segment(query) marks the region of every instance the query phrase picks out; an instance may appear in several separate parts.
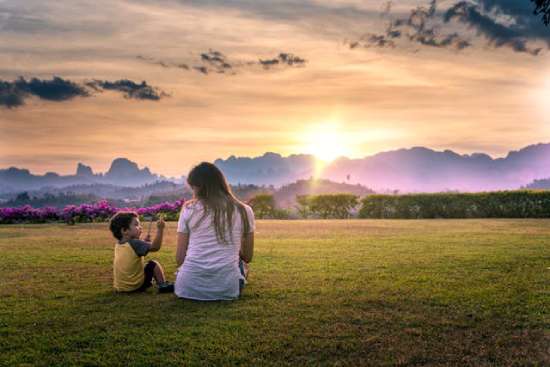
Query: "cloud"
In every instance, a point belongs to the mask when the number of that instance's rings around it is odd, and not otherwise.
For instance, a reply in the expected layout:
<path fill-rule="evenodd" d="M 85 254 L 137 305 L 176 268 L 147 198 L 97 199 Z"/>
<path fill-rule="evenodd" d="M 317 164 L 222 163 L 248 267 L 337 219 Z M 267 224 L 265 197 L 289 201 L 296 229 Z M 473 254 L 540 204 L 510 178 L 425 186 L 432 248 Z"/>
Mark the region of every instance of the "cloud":
<path fill-rule="evenodd" d="M 228 61 L 225 55 L 218 51 L 209 50 L 209 52 L 201 54 L 201 61 L 220 73 L 224 73 L 228 69 L 232 69 L 232 65 Z"/>
<path fill-rule="evenodd" d="M 365 34 L 355 41 L 349 43 L 349 48 L 354 49 L 359 47 L 368 48 L 374 47 L 377 48 L 394 48 L 397 46 L 393 40 L 389 39 L 384 35 L 370 34 Z"/>
<path fill-rule="evenodd" d="M 543 21 L 547 26 L 550 25 L 550 3 L 546 0 L 531 0 L 531 1 L 536 3 L 536 7 L 534 13 L 537 15 L 541 15 Z"/>
<path fill-rule="evenodd" d="M 444 18 L 445 22 L 456 20 L 476 30 L 478 34 L 486 39 L 493 48 L 508 47 L 517 52 L 527 53 L 535 56 L 539 54 L 542 48 L 538 48 L 530 47 L 528 43 L 538 39 L 544 40 L 550 47 L 550 32 L 546 29 L 541 33 L 542 24 L 535 23 L 531 8 L 524 6 L 529 3 L 522 4 L 516 1 L 512 4 L 509 0 L 482 0 L 478 3 L 472 3 L 464 1 L 459 2 L 446 11 Z"/>
<path fill-rule="evenodd" d="M 156 65 L 158 65 L 164 68 L 168 68 L 172 66 L 162 61 L 157 61 L 152 58 L 143 56 L 142 55 L 138 55 L 136 58 L 143 61 Z"/>
<path fill-rule="evenodd" d="M 0 106 L 4 106 L 10 108 L 18 107 L 24 104 L 25 94 L 19 90 L 15 87 L 15 83 L 4 81 L 0 81 Z"/>
<path fill-rule="evenodd" d="M 188 64 L 184 63 L 173 63 L 161 60 L 156 60 L 155 58 L 141 55 L 136 56 L 136 60 L 137 59 L 150 64 L 160 66 L 164 68 L 178 68 L 184 70 L 190 70 L 191 68 Z"/>
<path fill-rule="evenodd" d="M 218 73 L 222 74 L 231 72 L 234 67 L 225 55 L 218 51 L 210 50 L 207 52 L 203 52 L 197 60 L 185 62 L 173 62 L 161 60 L 146 56 L 140 55 L 136 57 L 137 59 L 148 63 L 154 65 L 160 66 L 164 68 L 176 68 L 185 71 L 194 71 L 206 75 L 210 73 Z"/>
<path fill-rule="evenodd" d="M 208 73 L 208 68 L 204 66 L 194 66 L 193 69 L 203 74 L 207 75 Z"/>
<path fill-rule="evenodd" d="M 35 97 L 43 100 L 60 102 L 70 100 L 76 97 L 90 97 L 96 92 L 100 92 L 104 90 L 109 90 L 118 91 L 124 93 L 126 98 L 130 98 L 142 100 L 158 100 L 167 95 L 167 94 L 149 85 L 144 81 L 140 84 L 125 79 L 112 82 L 106 81 L 95 80 L 81 84 L 55 76 L 50 80 L 45 80 L 34 78 L 27 80 L 22 77 L 14 81 L 8 81 L 0 80 L 0 106 L 11 108 L 23 106 L 28 98 Z"/>
<path fill-rule="evenodd" d="M 121 79 L 113 82 L 109 81 L 94 80 L 86 83 L 86 85 L 96 90 L 100 89 L 120 92 L 124 94 L 125 98 L 144 100 L 151 100 L 156 101 L 164 97 L 169 95 L 157 88 L 148 85 L 144 80 L 139 84 L 133 81 L 125 79 Z"/>
<path fill-rule="evenodd" d="M 0 106 L 11 108 L 22 106 L 27 98 L 34 96 L 44 100 L 55 101 L 65 101 L 78 96 L 83 97 L 89 96 L 88 91 L 83 87 L 71 81 L 63 79 L 59 77 L 55 77 L 51 80 L 42 80 L 34 78 L 28 81 L 22 77 L 12 82 L 0 80 Z"/>
<path fill-rule="evenodd" d="M 304 59 L 289 53 L 281 53 L 275 58 L 265 60 L 259 59 L 259 64 L 263 66 L 265 70 L 279 65 L 280 65 L 293 67 L 291 66 L 303 66 L 307 61 Z"/>
<path fill-rule="evenodd" d="M 276 57 L 264 59 L 260 58 L 256 61 L 246 60 L 230 60 L 228 56 L 219 51 L 211 49 L 207 52 L 200 53 L 200 58 L 197 60 L 181 63 L 170 62 L 156 59 L 152 57 L 138 55 L 136 58 L 147 63 L 160 66 L 164 68 L 178 68 L 187 71 L 194 71 L 206 75 L 211 73 L 235 75 L 239 70 L 256 69 L 259 65 L 264 70 L 276 68 L 280 68 L 299 67 L 303 66 L 308 62 L 305 59 L 288 52 L 281 52 Z"/>
<path fill-rule="evenodd" d="M 440 34 L 437 25 L 433 24 L 436 18 L 437 4 L 437 0 L 431 0 L 428 8 L 420 6 L 410 12 L 409 18 L 396 21 L 397 24 L 402 24 L 406 22 L 407 26 L 413 31 L 408 34 L 409 40 L 420 44 L 424 46 L 428 46 L 440 48 L 453 48 L 457 50 L 465 49 L 471 45 L 469 42 L 461 38 L 458 33 L 444 34 Z"/>
<path fill-rule="evenodd" d="M 451 48 L 457 50 L 462 50 L 471 46 L 470 42 L 464 39 L 456 32 L 449 34 L 442 34 L 439 29 L 435 21 L 437 13 L 437 0 L 431 0 L 428 7 L 423 6 L 419 6 L 411 10 L 407 18 L 403 18 L 391 19 L 391 2 L 388 2 L 381 14 L 381 18 L 390 18 L 384 33 L 382 34 L 369 33 L 365 34 L 355 41 L 349 42 L 349 46 L 352 50 L 359 47 L 366 48 L 394 48 L 398 46 L 397 40 L 404 38 L 411 42 L 425 46 L 441 48 Z"/>
<path fill-rule="evenodd" d="M 544 40 L 550 48 L 550 33 L 539 20 L 533 16 L 533 7 L 528 1 L 508 0 L 483 0 L 459 1 L 443 12 L 438 12 L 437 5 L 437 0 L 430 0 L 428 6 L 419 6 L 411 10 L 407 18 L 390 19 L 385 32 L 381 34 L 369 33 L 363 35 L 357 40 L 347 43 L 351 49 L 360 48 L 394 48 L 398 46 L 404 46 L 396 41 L 403 38 L 411 43 L 423 46 L 454 49 L 458 51 L 471 47 L 473 43 L 458 31 L 444 32 L 451 27 L 450 22 L 454 20 L 476 30 L 478 35 L 485 39 L 490 47 L 496 48 L 507 47 L 516 52 L 525 53 L 535 56 L 540 54 L 542 48 L 529 46 L 531 41 Z M 387 4 L 380 15 L 384 18 L 391 18 L 391 3 Z"/>

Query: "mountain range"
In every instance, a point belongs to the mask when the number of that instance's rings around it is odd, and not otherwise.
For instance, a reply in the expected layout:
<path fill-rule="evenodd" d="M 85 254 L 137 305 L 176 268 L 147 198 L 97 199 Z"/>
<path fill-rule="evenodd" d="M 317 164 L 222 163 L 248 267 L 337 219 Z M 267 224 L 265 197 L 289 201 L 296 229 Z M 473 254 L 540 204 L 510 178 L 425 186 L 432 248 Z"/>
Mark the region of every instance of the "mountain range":
<path fill-rule="evenodd" d="M 260 157 L 252 158 L 232 156 L 225 160 L 218 159 L 214 162 L 227 176 L 229 181 L 234 182 L 281 185 L 301 179 L 315 177 L 354 184 L 358 183 L 378 191 L 398 190 L 404 192 L 481 191 L 517 189 L 529 184 L 535 180 L 550 178 L 550 143 L 531 145 L 517 151 L 510 151 L 506 157 L 495 159 L 483 153 L 461 155 L 449 150 L 437 151 L 423 147 L 417 147 L 384 152 L 360 159 L 340 158 L 320 168 L 314 157 L 309 155 L 293 155 L 285 157 L 275 153 L 267 153 Z"/>
<path fill-rule="evenodd" d="M 43 175 L 34 175 L 29 170 L 12 167 L 5 169 L 0 169 L 0 193 L 28 191 L 29 190 L 37 190 L 47 188 L 57 188 L 75 185 L 107 184 L 111 185 L 135 187 L 156 182 L 162 180 L 168 180 L 164 177 L 151 173 L 147 167 L 140 169 L 136 163 L 124 158 L 116 158 L 112 163 L 108 171 L 104 173 L 94 173 L 91 167 L 78 163 L 75 175 L 60 175 L 53 172 L 49 172 Z"/>
<path fill-rule="evenodd" d="M 482 191 L 516 189 L 527 186 L 536 180 L 550 179 L 550 143 L 545 144 L 541 143 L 510 152 L 504 157 L 495 159 L 485 153 L 478 153 L 462 155 L 449 150 L 437 151 L 423 147 L 416 147 L 385 152 L 359 159 L 340 158 L 321 167 L 313 155 L 301 154 L 284 157 L 276 153 L 267 153 L 258 157 L 239 157 L 231 156 L 226 159 L 218 159 L 214 162 L 225 174 L 231 184 L 247 184 L 280 186 L 313 177 L 351 184 L 361 184 L 377 191 L 424 192 L 455 191 Z M 63 176 L 52 172 L 41 175 L 34 175 L 29 170 L 16 168 L 0 169 L 0 193 L 13 192 L 87 184 L 106 184 L 135 187 L 163 180 L 176 181 L 151 172 L 147 167 L 139 168 L 137 164 L 124 158 L 117 158 L 112 163 L 108 171 L 104 173 L 94 173 L 91 167 L 79 163 L 75 174 Z"/>

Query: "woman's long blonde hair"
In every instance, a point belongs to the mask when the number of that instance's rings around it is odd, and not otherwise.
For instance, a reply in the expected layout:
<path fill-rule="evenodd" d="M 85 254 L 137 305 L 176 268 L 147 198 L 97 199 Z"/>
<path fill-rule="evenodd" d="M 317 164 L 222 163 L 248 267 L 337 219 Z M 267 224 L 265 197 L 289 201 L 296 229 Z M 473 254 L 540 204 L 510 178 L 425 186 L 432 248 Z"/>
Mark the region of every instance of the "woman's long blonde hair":
<path fill-rule="evenodd" d="M 233 221 L 233 216 L 236 208 L 242 217 L 243 233 L 248 233 L 250 229 L 247 213 L 243 203 L 234 196 L 221 170 L 212 163 L 202 162 L 191 170 L 187 178 L 188 185 L 198 188 L 196 195 L 196 199 L 203 204 L 204 209 L 204 213 L 197 223 L 198 226 L 206 217 L 209 213 L 213 213 L 213 219 L 217 240 L 223 243 L 229 243 L 226 237 L 227 230 L 232 231 Z"/>

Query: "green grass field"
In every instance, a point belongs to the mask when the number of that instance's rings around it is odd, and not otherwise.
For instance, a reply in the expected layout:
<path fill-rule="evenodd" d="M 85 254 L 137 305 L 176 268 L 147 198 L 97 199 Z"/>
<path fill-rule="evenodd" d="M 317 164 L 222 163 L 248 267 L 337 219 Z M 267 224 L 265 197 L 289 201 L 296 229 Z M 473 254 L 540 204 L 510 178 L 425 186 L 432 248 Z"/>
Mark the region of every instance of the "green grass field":
<path fill-rule="evenodd" d="M 7 366 L 123 365 L 127 366 L 238 365 L 433 366 L 550 366 L 550 220 L 482 220 L 370 221 L 350 220 L 346 221 L 258 221 L 255 258 L 252 264 L 250 282 L 239 301 L 205 303 L 180 300 L 171 294 L 158 294 L 152 290 L 145 294 L 119 295 L 111 290 L 113 242 L 105 224 L 67 226 L 62 224 L 0 226 L 0 364 Z M 164 247 L 153 257 L 163 262 L 170 280 L 174 279 L 175 223 L 169 223 Z"/>

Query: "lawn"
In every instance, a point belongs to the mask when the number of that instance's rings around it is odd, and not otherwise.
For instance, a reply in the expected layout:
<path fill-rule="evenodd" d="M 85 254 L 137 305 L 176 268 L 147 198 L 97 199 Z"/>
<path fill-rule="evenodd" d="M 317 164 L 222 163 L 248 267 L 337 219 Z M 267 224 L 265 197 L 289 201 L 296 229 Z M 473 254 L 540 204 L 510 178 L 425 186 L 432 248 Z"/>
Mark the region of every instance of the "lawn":
<path fill-rule="evenodd" d="M 361 220 L 335 221 L 258 221 L 255 252 L 249 284 L 240 301 L 204 303 L 177 299 L 173 294 L 158 294 L 152 290 L 145 294 L 119 295 L 111 291 L 113 242 L 106 224 L 0 226 L 0 365 L 17 366 L 119 365 L 124 366 L 240 365 L 251 366 L 276 365 L 401 366 L 550 366 L 550 220 Z M 174 279 L 175 223 L 168 223 L 165 243 L 161 251 L 153 256 L 164 264 L 170 279 Z"/>

